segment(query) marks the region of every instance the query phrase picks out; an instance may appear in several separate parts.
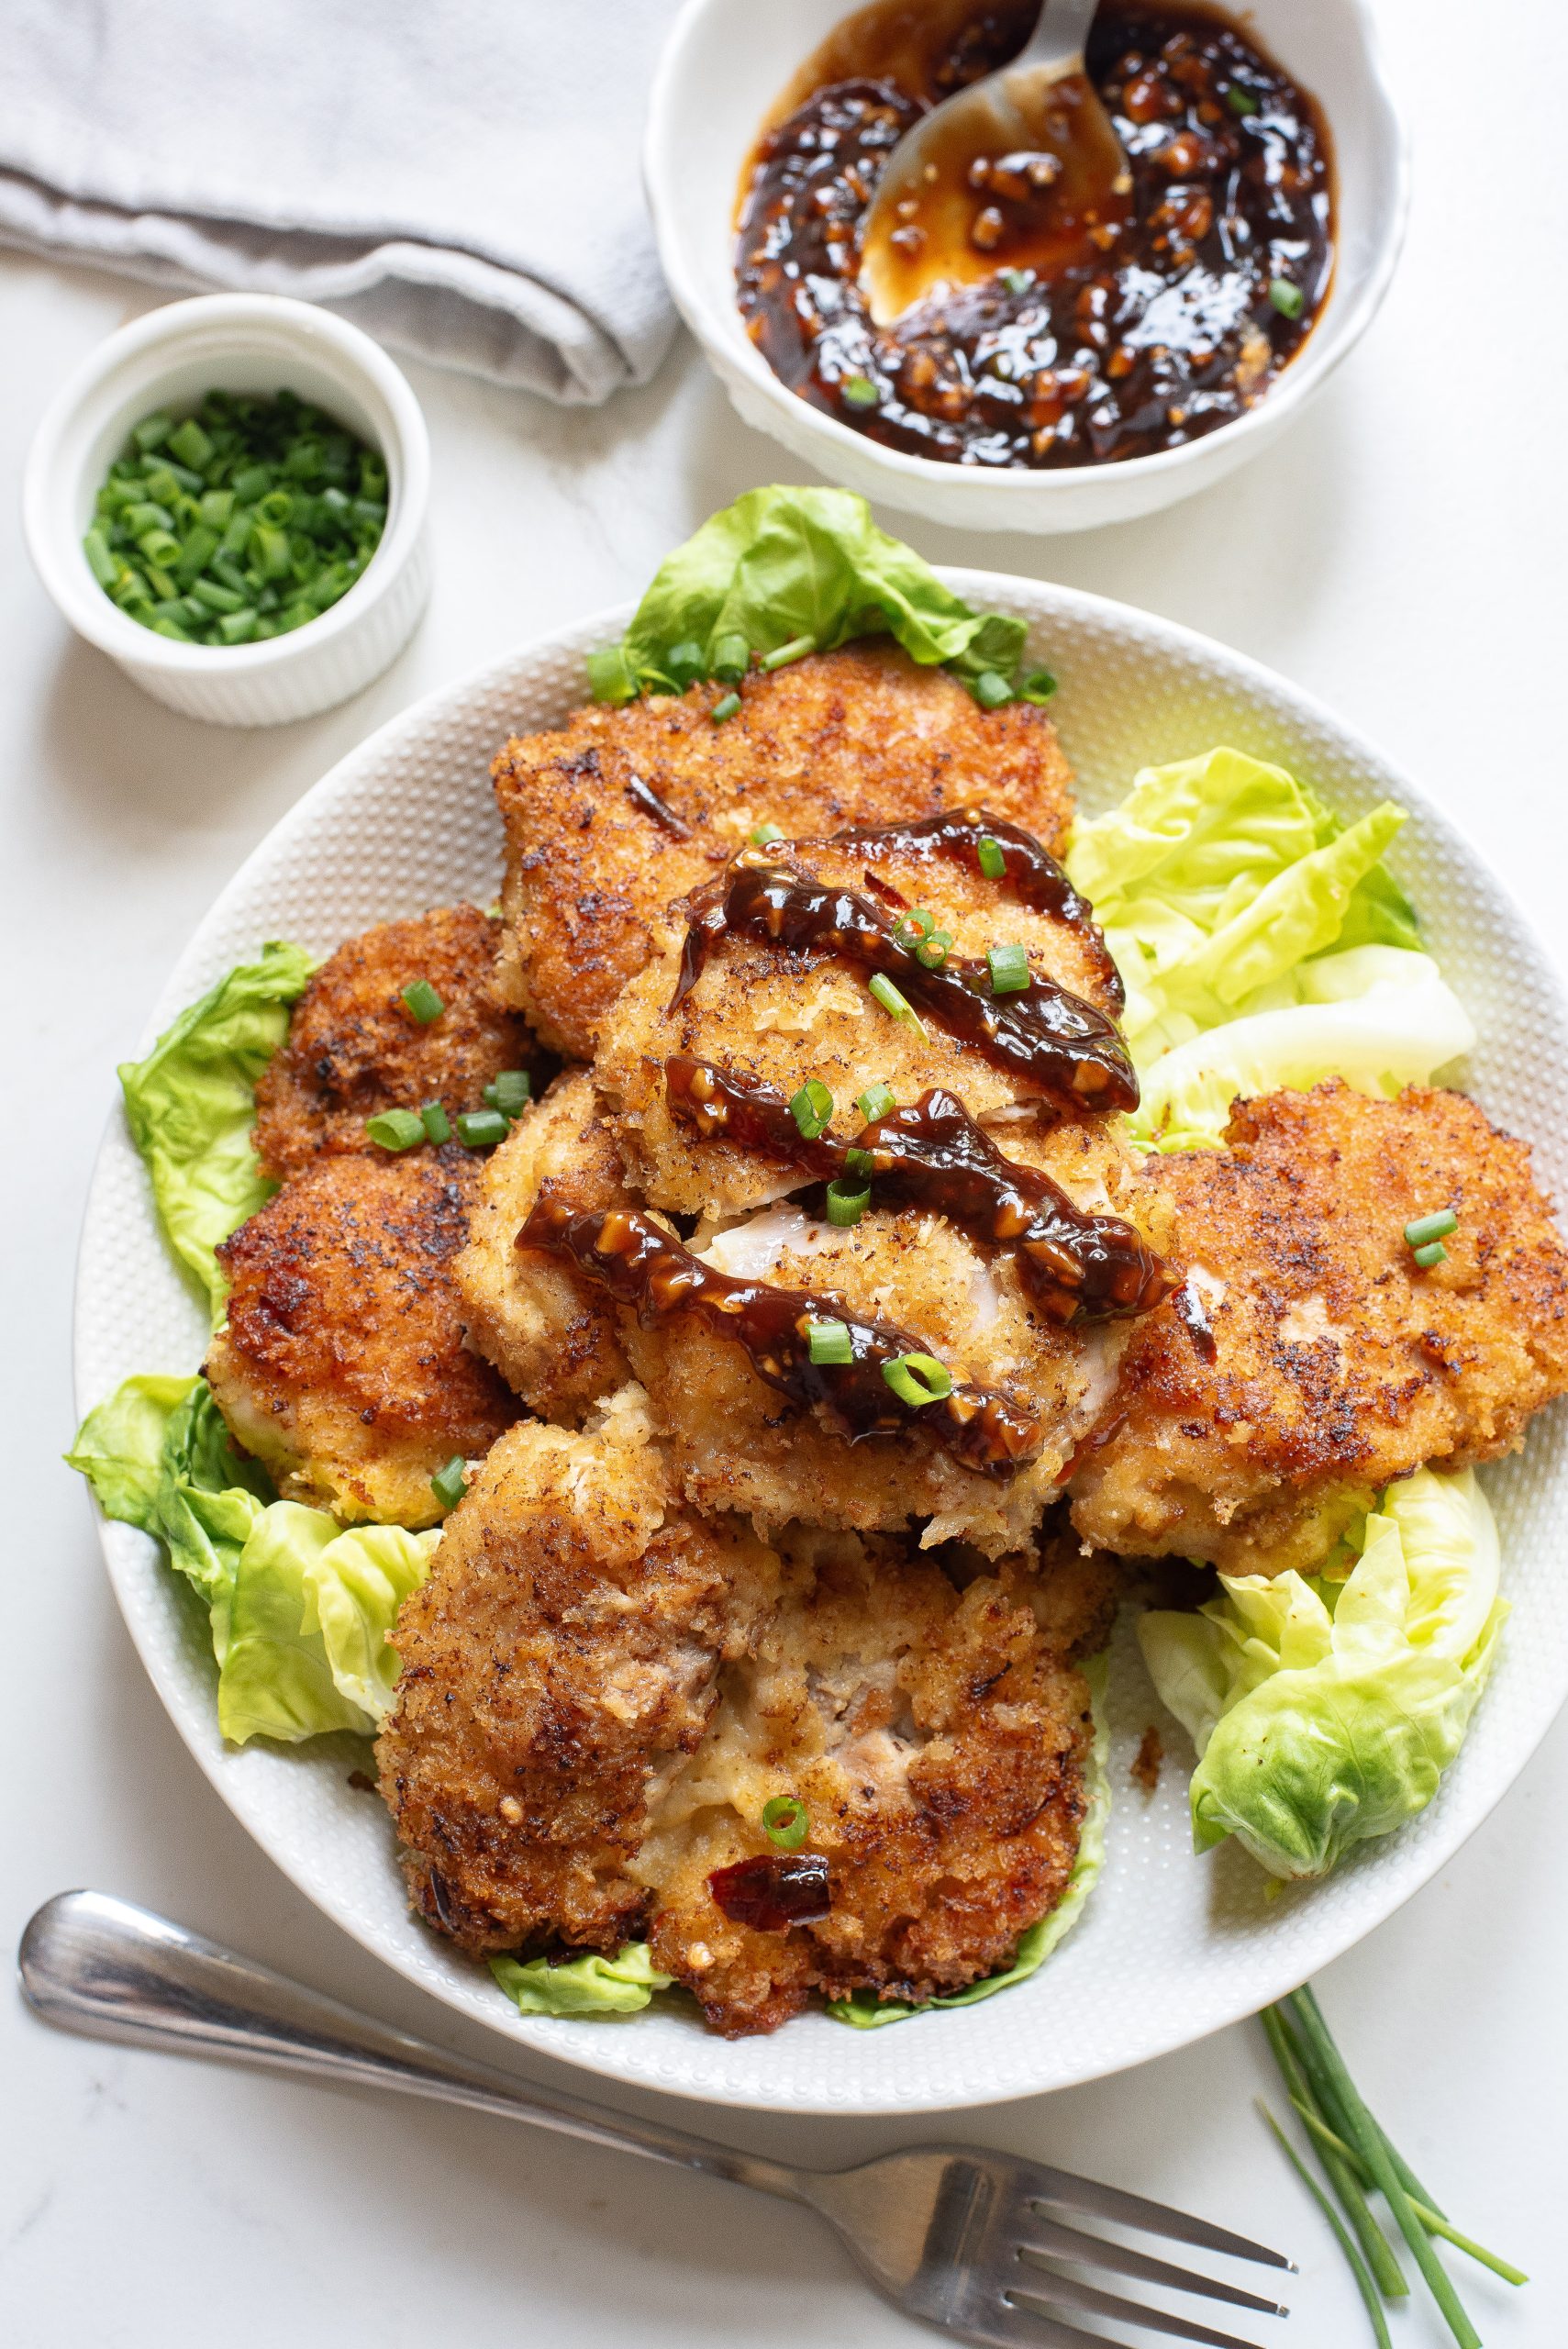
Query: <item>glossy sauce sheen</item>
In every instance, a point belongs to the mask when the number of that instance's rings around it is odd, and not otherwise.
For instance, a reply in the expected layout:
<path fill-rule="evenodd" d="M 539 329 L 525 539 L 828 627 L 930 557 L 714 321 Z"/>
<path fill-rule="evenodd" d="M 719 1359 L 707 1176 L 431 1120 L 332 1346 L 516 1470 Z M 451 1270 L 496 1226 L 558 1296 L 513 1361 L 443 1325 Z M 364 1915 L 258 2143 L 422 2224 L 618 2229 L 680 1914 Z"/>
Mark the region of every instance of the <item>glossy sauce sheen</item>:
<path fill-rule="evenodd" d="M 730 932 L 793 955 L 832 954 L 889 977 L 917 1011 L 993 1062 L 1029 1078 L 1064 1107 L 1105 1112 L 1133 1109 L 1139 1098 L 1137 1079 L 1114 1022 L 1053 980 L 1033 974 L 1027 990 L 993 996 L 986 964 L 951 955 L 940 967 L 927 968 L 895 939 L 889 916 L 866 894 L 825 884 L 775 851 L 746 851 L 718 877 L 684 900 L 689 923 L 679 977 L 669 1008 L 673 1012 L 695 984 L 715 944 Z"/>
<path fill-rule="evenodd" d="M 706 1881 L 714 1901 L 730 1920 L 762 1932 L 783 1932 L 794 1925 L 821 1920 L 830 1913 L 830 1884 L 828 1864 L 823 1855 L 806 1854 L 794 1856 L 760 1855 L 711 1872 Z"/>
<path fill-rule="evenodd" d="M 998 275 L 934 290 L 885 328 L 873 325 L 857 284 L 861 224 L 893 147 L 926 107 L 1010 60 L 1033 27 L 1034 0 L 978 7 L 921 36 L 904 0 L 888 0 L 839 30 L 802 78 L 815 93 L 760 141 L 742 206 L 736 260 L 739 305 L 751 337 L 779 378 L 808 402 L 887 445 L 945 462 L 1048 469 L 1137 457 L 1190 441 L 1229 421 L 1255 401 L 1300 349 L 1326 296 L 1333 269 L 1331 171 L 1327 133 L 1315 103 L 1229 18 L 1195 6 L 1104 5 L 1088 42 L 1088 68 L 1128 155 L 1131 180 L 1124 219 L 1099 222 L 1087 252 L 1064 258 L 1049 233 L 1049 200 L 1016 171 L 974 190 L 973 228 L 996 267 L 1028 274 L 1011 287 Z M 1269 290 L 1279 280 L 1301 294 L 1299 316 L 1283 315 Z"/>
<path fill-rule="evenodd" d="M 852 1442 L 917 1427 L 972 1469 L 1006 1475 L 1040 1444 L 1040 1421 L 998 1390 L 955 1385 L 950 1397 L 917 1407 L 902 1403 L 882 1376 L 883 1364 L 924 1350 L 917 1340 L 887 1323 L 855 1319 L 835 1297 L 727 1276 L 701 1262 L 673 1235 L 640 1210 L 617 1208 L 605 1212 L 574 1210 L 553 1197 L 547 1184 L 517 1237 L 517 1245 L 564 1256 L 651 1327 L 681 1314 L 696 1316 L 714 1335 L 744 1347 L 759 1377 L 800 1408 L 822 1407 L 845 1427 Z M 852 1359 L 842 1365 L 810 1362 L 808 1324 L 826 1318 L 842 1321 L 849 1330 Z"/>
<path fill-rule="evenodd" d="M 1170 1292 L 1173 1276 L 1125 1220 L 1084 1211 L 1042 1171 L 1007 1160 L 953 1094 L 939 1087 L 865 1127 L 851 1144 L 827 1133 L 811 1140 L 802 1136 L 783 1092 L 761 1080 L 680 1056 L 665 1063 L 666 1095 L 673 1115 L 706 1139 L 722 1137 L 740 1147 L 762 1150 L 828 1180 L 843 1175 L 852 1152 L 858 1175 L 873 1184 L 873 1204 L 881 1207 L 908 1206 L 941 1214 L 978 1243 L 1013 1256 L 1022 1286 L 1057 1325 L 1148 1312 Z"/>

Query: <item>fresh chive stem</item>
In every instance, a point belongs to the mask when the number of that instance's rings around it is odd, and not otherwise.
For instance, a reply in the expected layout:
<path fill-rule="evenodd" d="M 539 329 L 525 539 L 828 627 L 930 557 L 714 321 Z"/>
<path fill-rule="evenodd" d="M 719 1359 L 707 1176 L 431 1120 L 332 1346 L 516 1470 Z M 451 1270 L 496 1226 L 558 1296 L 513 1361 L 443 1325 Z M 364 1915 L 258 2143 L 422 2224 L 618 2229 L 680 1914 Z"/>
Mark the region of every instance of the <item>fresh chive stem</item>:
<path fill-rule="evenodd" d="M 1320 2145 L 1318 2155 L 1335 2194 L 1353 2229 L 1366 2262 L 1385 2299 L 1399 2299 L 1408 2295 L 1408 2284 L 1352 2170 L 1338 2156 Z M 1279 2008 L 1264 2009 L 1261 2019 L 1293 2103 L 1313 2103 L 1312 2091 L 1298 2051 Z"/>
<path fill-rule="evenodd" d="M 1261 2098 L 1256 2100 L 1259 2110 L 1296 2174 L 1318 2207 L 1335 2236 L 1354 2277 L 1379 2349 L 1392 2349 L 1391 2338 L 1376 2285 L 1369 2267 L 1340 2218 L 1296 2151 L 1267 2103 Z"/>
<path fill-rule="evenodd" d="M 1413 2209 L 1429 2233 L 1445 2240 L 1511 2284 L 1518 2286 L 1529 2282 L 1529 2276 L 1459 2231 L 1436 2206 L 1429 2202 L 1391 2143 L 1387 2149 L 1404 2180 Z M 1375 2183 L 1358 2154 L 1329 2126 L 1310 2105 L 1293 2094 L 1291 2101 L 1304 2125 L 1321 2147 L 1329 2150 L 1355 2171 L 1363 2186 L 1370 2188 Z"/>
<path fill-rule="evenodd" d="M 1460 2349 L 1482 2349 L 1481 2340 L 1410 2201 L 1409 2196 L 1382 2132 L 1355 2087 L 1309 1987 L 1305 1986 L 1286 2001 L 1307 2044 L 1312 2048 L 1326 2077 L 1332 2079 L 1348 2128 L 1345 2133 L 1373 2175 Z"/>

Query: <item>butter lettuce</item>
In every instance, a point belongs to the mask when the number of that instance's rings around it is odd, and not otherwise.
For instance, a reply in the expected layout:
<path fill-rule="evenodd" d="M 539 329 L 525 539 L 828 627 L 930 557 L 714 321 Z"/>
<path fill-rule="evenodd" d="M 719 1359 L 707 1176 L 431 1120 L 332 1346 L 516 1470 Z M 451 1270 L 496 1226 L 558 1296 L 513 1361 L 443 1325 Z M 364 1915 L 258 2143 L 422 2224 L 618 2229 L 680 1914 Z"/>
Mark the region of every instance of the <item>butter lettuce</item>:
<path fill-rule="evenodd" d="M 854 638 L 889 632 L 918 663 L 952 663 L 970 674 L 987 667 L 1010 677 L 1022 651 L 1027 629 L 1021 620 L 974 612 L 912 549 L 875 527 L 866 500 L 840 488 L 773 486 L 751 490 L 714 516 L 661 565 L 619 646 L 592 657 L 589 675 L 597 698 L 624 702 L 646 688 L 668 689 L 687 680 L 671 657 L 681 645 L 700 647 L 703 674 L 709 674 L 721 640 L 730 637 L 762 656 L 805 638 L 816 651 L 829 651 Z"/>
<path fill-rule="evenodd" d="M 124 1063 L 118 1071 L 132 1137 L 148 1169 L 159 1218 L 173 1253 L 206 1292 L 215 1323 L 221 1318 L 227 1285 L 215 1259 L 215 1247 L 260 1208 L 276 1186 L 264 1178 L 251 1146 L 255 1083 L 287 1033 L 288 1008 L 304 990 L 314 965 L 303 949 L 275 941 L 266 945 L 256 962 L 236 967 L 201 999 L 182 1013 L 142 1062 Z"/>
<path fill-rule="evenodd" d="M 1110 1803 L 1108 1764 L 1109 1734 L 1105 1704 L 1109 1665 L 1105 1655 L 1091 1658 L 1082 1668 L 1090 1688 L 1094 1730 L 1088 1772 L 1088 1800 L 1076 1856 L 1061 1900 L 1050 1914 L 1025 1932 L 1010 1966 L 955 1993 L 939 1996 L 920 2005 L 879 2000 L 873 1992 L 862 1988 L 827 2004 L 831 2018 L 860 2029 L 873 2029 L 935 2009 L 971 2006 L 1024 1980 L 1036 1973 L 1077 1921 L 1102 1870 Z"/>
<path fill-rule="evenodd" d="M 218 1675 L 217 1713 L 223 1735 L 239 1744 L 260 1733 L 287 1743 L 334 1730 L 373 1731 L 389 1708 L 398 1665 L 390 1638 L 403 1598 L 424 1578 L 439 1531 L 414 1534 L 396 1527 L 364 1526 L 343 1531 L 328 1514 L 277 1498 L 263 1468 L 234 1448 L 205 1380 L 141 1376 L 128 1381 L 84 1421 L 68 1461 L 88 1477 L 106 1514 L 152 1532 L 207 1606 Z"/>
<path fill-rule="evenodd" d="M 523 2014 L 587 2017 L 633 2013 L 646 2008 L 655 1992 L 670 1987 L 673 1977 L 655 1969 L 646 1943 L 632 1942 L 612 1956 L 589 1952 L 556 1963 L 540 1957 L 526 1962 L 508 1956 L 493 1958 L 489 1964 L 495 1980 Z"/>
<path fill-rule="evenodd" d="M 1498 1594 L 1499 1561 L 1496 1521 L 1472 1471 L 1450 1475 L 1425 1470 L 1389 1488 L 1368 1518 L 1348 1575 L 1220 1577 L 1220 1595 L 1194 1613 L 1150 1612 L 1139 1625 L 1143 1653 L 1160 1697 L 1190 1732 L 1199 1757 L 1189 1791 L 1195 1845 L 1200 1853 L 1233 1835 L 1276 1877 L 1321 1877 L 1358 1842 L 1386 1834 L 1426 1808 L 1460 1748 L 1493 1664 L 1507 1606 Z"/>

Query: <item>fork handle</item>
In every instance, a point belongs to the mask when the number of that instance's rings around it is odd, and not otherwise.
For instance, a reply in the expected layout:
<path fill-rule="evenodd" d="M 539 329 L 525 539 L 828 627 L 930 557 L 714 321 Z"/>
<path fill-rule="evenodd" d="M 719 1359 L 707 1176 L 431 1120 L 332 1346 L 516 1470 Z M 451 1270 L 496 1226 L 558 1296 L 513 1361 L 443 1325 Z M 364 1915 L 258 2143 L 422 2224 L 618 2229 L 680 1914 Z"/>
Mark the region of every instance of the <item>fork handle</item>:
<path fill-rule="evenodd" d="M 528 2122 L 589 2143 L 634 2153 L 803 2201 L 806 2174 L 638 2116 L 621 2114 L 566 2094 L 545 2095 L 489 2066 L 470 2062 L 381 2023 L 139 1906 L 91 1890 L 57 1894 L 32 1916 L 18 1947 L 18 1967 L 24 1997 L 41 2020 L 85 2036 L 414 2094 Z"/>

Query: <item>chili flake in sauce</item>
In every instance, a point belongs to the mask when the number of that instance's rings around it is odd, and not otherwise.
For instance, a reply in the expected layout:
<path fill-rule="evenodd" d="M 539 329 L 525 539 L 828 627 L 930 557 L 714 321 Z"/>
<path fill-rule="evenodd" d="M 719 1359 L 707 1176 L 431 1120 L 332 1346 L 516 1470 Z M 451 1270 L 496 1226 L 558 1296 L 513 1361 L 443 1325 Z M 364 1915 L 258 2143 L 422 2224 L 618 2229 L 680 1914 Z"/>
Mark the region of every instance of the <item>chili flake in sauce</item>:
<path fill-rule="evenodd" d="M 738 300 L 750 334 L 780 378 L 800 396 L 869 437 L 912 453 L 952 462 L 1045 469 L 1128 459 L 1183 444 L 1229 422 L 1255 402 L 1300 350 L 1326 298 L 1333 265 L 1331 169 L 1327 132 L 1315 101 L 1227 17 L 1192 5 L 1104 5 L 1088 40 L 1087 66 L 1129 159 L 1129 217 L 1100 230 L 1104 248 L 1045 278 L 1023 263 L 1050 193 L 982 169 L 972 238 L 996 261 L 995 275 L 939 286 L 885 328 L 874 325 L 858 284 L 861 226 L 893 148 L 922 111 L 1017 54 L 1035 21 L 1033 0 L 1000 0 L 920 38 L 905 0 L 884 0 L 833 35 L 800 78 L 812 94 L 759 142 L 742 204 L 737 253 Z"/>

